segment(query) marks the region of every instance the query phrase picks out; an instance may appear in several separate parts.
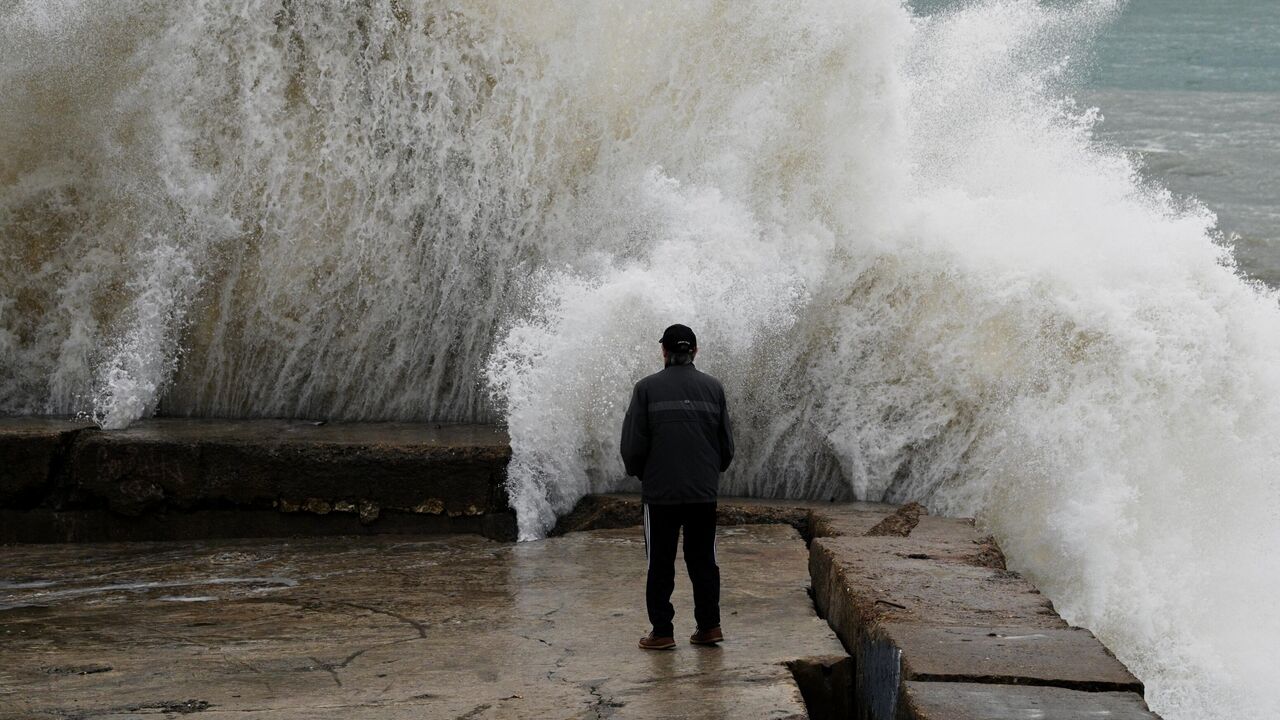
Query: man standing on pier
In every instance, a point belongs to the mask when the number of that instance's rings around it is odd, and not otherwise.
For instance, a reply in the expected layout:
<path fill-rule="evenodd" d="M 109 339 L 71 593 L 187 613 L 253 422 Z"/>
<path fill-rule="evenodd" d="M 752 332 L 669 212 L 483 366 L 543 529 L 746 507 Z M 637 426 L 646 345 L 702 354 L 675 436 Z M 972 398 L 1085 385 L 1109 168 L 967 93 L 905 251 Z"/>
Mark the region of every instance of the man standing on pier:
<path fill-rule="evenodd" d="M 634 388 L 622 430 L 621 451 L 627 474 L 641 478 L 647 560 L 646 604 L 652 631 L 638 642 L 640 648 L 650 650 L 674 649 L 674 608 L 670 600 L 674 588 L 676 551 L 681 527 L 684 532 L 684 558 L 693 587 L 696 629 L 690 640 L 693 644 L 710 645 L 723 641 L 719 613 L 720 576 L 715 553 L 716 508 L 719 474 L 728 468 L 735 451 L 724 392 L 720 382 L 695 368 L 693 361 L 698 349 L 696 336 L 690 328 L 679 324 L 668 327 L 660 340 L 665 369 L 640 380 Z"/>

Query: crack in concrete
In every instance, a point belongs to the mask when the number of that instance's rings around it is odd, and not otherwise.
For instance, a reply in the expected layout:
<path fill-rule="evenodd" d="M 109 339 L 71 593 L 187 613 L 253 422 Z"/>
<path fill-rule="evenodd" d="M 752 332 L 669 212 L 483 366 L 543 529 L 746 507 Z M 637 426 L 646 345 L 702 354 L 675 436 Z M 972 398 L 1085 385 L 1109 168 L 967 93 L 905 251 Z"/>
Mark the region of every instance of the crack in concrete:
<path fill-rule="evenodd" d="M 348 602 L 335 603 L 337 604 L 364 610 L 373 613 L 391 617 L 414 628 L 417 633 L 419 638 L 427 638 L 426 626 L 422 623 L 397 612 L 380 608 Z"/>
<path fill-rule="evenodd" d="M 559 678 L 555 677 L 557 673 L 564 669 L 565 664 L 571 655 L 573 655 L 573 651 L 565 647 L 551 669 L 546 674 L 547 680 L 558 680 L 572 684 L 571 682 L 563 678 Z"/>
<path fill-rule="evenodd" d="M 570 681 L 561 678 L 554 677 L 559 671 L 563 669 L 566 661 L 576 652 L 569 647 L 562 647 L 561 652 L 554 664 L 546 673 L 547 680 L 559 680 L 573 685 Z M 557 648 L 554 644 L 542 638 L 529 635 L 520 634 L 517 636 L 524 639 L 538 642 L 547 647 L 553 649 Z"/>
<path fill-rule="evenodd" d="M 544 639 L 527 635 L 518 635 L 523 639 L 539 642 L 549 648 L 554 648 L 555 646 L 551 644 L 551 643 Z"/>
<path fill-rule="evenodd" d="M 564 647 L 551 669 L 547 671 L 546 676 L 548 680 L 557 680 L 577 689 L 586 688 L 589 694 L 593 699 L 588 706 L 594 720 L 602 720 L 612 717 L 617 708 L 625 706 L 624 702 L 614 700 L 611 695 L 604 694 L 599 690 L 607 680 L 584 683 L 579 683 L 563 677 L 556 677 L 559 672 L 564 669 L 566 664 L 571 657 L 576 654 L 572 648 Z M 541 638 L 531 637 L 522 635 L 526 639 L 535 640 L 549 647 L 554 648 L 553 644 Z"/>
<path fill-rule="evenodd" d="M 250 602 L 266 602 L 282 604 L 302 610 L 314 612 L 329 607 L 347 607 L 393 618 L 399 622 L 413 628 L 416 634 L 415 639 L 426 639 L 428 625 L 397 612 L 373 606 L 345 601 L 326 601 L 309 599 L 303 600 L 294 600 L 286 598 L 272 598 L 268 600 L 254 600 Z"/>
<path fill-rule="evenodd" d="M 181 714 L 200 713 L 214 706 L 205 700 L 190 699 L 183 701 L 162 701 L 142 703 L 137 703 L 115 707 L 92 710 L 76 711 L 54 710 L 66 720 L 87 720 L 91 718 L 127 713 L 137 714 L 141 711 L 154 710 L 159 711 L 167 716 L 174 713 Z"/>
<path fill-rule="evenodd" d="M 398 640 L 397 642 L 390 643 L 363 648 L 347 655 L 341 662 L 334 665 L 335 668 L 344 669 L 354 660 L 375 647 L 383 647 L 388 645 L 399 644 Z"/>
<path fill-rule="evenodd" d="M 614 700 L 611 696 L 603 694 L 600 689 L 607 680 L 584 683 L 575 682 L 567 678 L 557 677 L 558 673 L 565 668 L 566 664 L 571 657 L 576 654 L 572 648 L 563 647 L 552 668 L 547 671 L 546 678 L 552 681 L 559 681 L 576 688 L 586 688 L 589 694 L 594 699 L 590 701 L 589 708 L 594 720 L 603 720 L 612 716 L 616 709 L 625 706 L 624 702 Z M 542 638 L 524 635 L 518 637 L 539 642 L 549 648 L 556 648 L 554 644 Z"/>
<path fill-rule="evenodd" d="M 571 648 L 562 648 L 561 653 L 555 662 L 552 668 L 547 671 L 546 676 L 547 680 L 552 681 L 558 681 L 575 688 L 581 688 L 581 684 L 575 683 L 569 679 L 557 676 L 560 671 L 564 669 L 567 662 L 575 653 Z M 554 647 L 549 643 L 543 642 L 550 647 Z"/>
<path fill-rule="evenodd" d="M 308 658 L 313 661 L 319 669 L 326 671 L 331 677 L 338 687 L 342 687 L 342 683 L 335 670 L 335 665 L 322 661 L 312 655 Z"/>
<path fill-rule="evenodd" d="M 422 700 L 437 700 L 438 696 L 428 693 L 397 700 L 385 700 L 373 699 L 354 703 L 301 705 L 289 705 L 287 709 L 295 712 L 299 710 L 339 710 L 350 709 L 365 710 L 369 708 L 388 708 L 402 706 L 417 707 L 423 705 Z M 271 717 L 277 717 L 282 710 L 280 706 L 265 706 L 261 707 L 235 708 L 220 708 L 214 712 L 221 714 L 231 712 L 245 714 L 269 713 Z M 105 711 L 89 711 L 98 714 L 105 712 L 114 712 L 114 709 Z"/>
<path fill-rule="evenodd" d="M 336 663 L 326 662 L 314 656 L 307 657 L 315 664 L 315 668 L 303 668 L 307 670 L 318 669 L 324 670 L 330 674 L 339 688 L 343 685 L 336 671 L 345 669 L 355 660 L 371 650 L 379 649 L 424 639 L 419 637 L 405 638 L 384 643 L 380 643 L 359 649 L 349 654 L 342 660 Z M 382 691 L 383 695 L 389 689 L 394 682 Z"/>
<path fill-rule="evenodd" d="M 599 691 L 605 681 L 600 682 L 589 685 L 589 692 L 595 699 L 591 706 L 591 710 L 597 720 L 603 720 L 612 716 L 617 709 L 626 706 L 624 702 L 616 701 L 610 696 L 605 695 Z"/>
<path fill-rule="evenodd" d="M 467 720 L 476 717 L 481 713 L 491 707 L 491 705 L 487 703 L 477 706 L 463 715 L 459 715 L 455 720 Z"/>

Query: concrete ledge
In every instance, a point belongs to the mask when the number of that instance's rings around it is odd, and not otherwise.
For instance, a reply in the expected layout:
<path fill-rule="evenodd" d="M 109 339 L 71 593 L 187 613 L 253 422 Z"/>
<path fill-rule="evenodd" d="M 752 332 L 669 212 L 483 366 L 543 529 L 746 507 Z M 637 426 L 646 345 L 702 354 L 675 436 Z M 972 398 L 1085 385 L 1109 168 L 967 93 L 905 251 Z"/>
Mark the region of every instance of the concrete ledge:
<path fill-rule="evenodd" d="M 854 656 L 854 693 L 857 717 L 874 720 L 954 720 L 966 718 L 1091 717 L 1096 711 L 1117 708 L 1114 718 L 1154 718 L 1142 701 L 1143 687 L 1089 631 L 1069 627 L 1031 583 L 1005 568 L 1003 556 L 990 538 L 981 535 L 970 520 L 923 516 L 910 518 L 906 507 L 873 524 L 865 512 L 843 513 L 837 506 L 818 527 L 841 535 L 814 538 L 809 549 L 815 604 Z"/>
<path fill-rule="evenodd" d="M 1079 720 L 1083 718 L 1106 718 L 1110 720 L 1149 720 L 1154 717 L 1140 696 L 1130 692 L 1086 692 L 1050 687 L 1028 687 L 970 683 L 908 682 L 904 685 L 902 701 L 895 720 L 1024 720 L 1031 717 L 1040 720 Z"/>
<path fill-rule="evenodd" d="M 1143 692 L 1143 686 L 1086 630 L 1078 628 L 1049 629 L 1020 627 L 967 627 L 939 626 L 917 623 L 887 623 L 879 626 L 880 637 L 902 652 L 902 673 L 905 680 L 950 681 L 1054 686 L 1091 691 Z"/>
<path fill-rule="evenodd" d="M 505 492 L 506 466 L 510 456 L 509 440 L 503 430 L 486 426 L 393 423 L 325 424 L 279 420 L 159 419 L 143 421 L 124 431 L 103 431 L 72 421 L 42 418 L 0 418 L 0 458 L 13 460 L 0 478 L 0 505 L 6 515 L 0 542 L 33 542 L 355 533 L 385 530 L 407 532 L 481 532 L 499 539 L 514 538 L 514 521 Z"/>
<path fill-rule="evenodd" d="M 985 565 L 984 545 L 971 528 L 957 524 L 957 538 L 947 542 L 893 538 L 840 537 L 815 539 L 811 546 L 811 572 L 835 582 L 825 600 L 849 603 L 858 627 L 884 622 L 917 622 L 976 627 L 1010 625 L 1035 628 L 1064 628 L 1067 624 L 1058 617 L 1050 601 L 1017 574 Z"/>

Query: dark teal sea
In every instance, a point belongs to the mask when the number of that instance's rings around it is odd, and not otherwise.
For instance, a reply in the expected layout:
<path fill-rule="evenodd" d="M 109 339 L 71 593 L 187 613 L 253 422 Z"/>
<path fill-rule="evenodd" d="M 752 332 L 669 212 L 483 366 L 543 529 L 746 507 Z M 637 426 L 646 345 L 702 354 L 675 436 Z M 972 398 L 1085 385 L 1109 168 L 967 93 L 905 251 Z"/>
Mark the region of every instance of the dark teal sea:
<path fill-rule="evenodd" d="M 1118 20 L 1101 35 L 1083 99 L 1101 108 L 1105 119 L 1100 129 L 1103 136 L 1141 154 L 1149 173 L 1176 193 L 1196 196 L 1218 215 L 1220 228 L 1234 246 L 1241 271 L 1280 288 L 1280 0 L 1131 0 Z"/>

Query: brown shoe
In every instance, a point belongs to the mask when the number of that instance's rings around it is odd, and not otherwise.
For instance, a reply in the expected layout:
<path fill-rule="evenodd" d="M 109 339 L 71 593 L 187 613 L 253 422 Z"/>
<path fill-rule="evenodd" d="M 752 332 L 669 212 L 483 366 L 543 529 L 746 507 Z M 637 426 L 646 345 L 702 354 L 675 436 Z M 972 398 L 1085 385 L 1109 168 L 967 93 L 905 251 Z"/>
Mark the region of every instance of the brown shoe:
<path fill-rule="evenodd" d="M 673 637 L 658 637 L 651 632 L 641 638 L 638 645 L 640 649 L 651 650 L 670 650 L 675 648 L 676 644 Z"/>
<path fill-rule="evenodd" d="M 698 629 L 690 638 L 690 643 L 698 645 L 714 645 L 725 640 L 720 626 L 706 630 Z"/>

